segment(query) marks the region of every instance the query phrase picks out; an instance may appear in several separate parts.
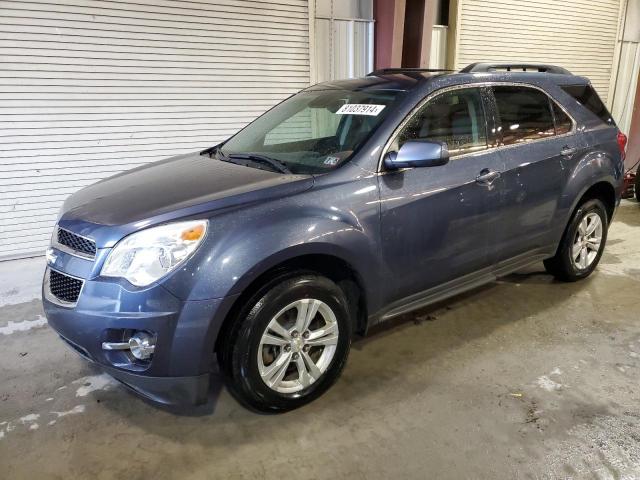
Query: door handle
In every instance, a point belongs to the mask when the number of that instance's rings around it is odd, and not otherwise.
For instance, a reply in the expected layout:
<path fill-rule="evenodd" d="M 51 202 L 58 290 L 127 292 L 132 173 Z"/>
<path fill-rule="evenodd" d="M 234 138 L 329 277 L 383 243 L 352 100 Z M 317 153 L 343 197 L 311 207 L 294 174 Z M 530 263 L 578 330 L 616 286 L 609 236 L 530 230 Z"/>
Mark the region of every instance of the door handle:
<path fill-rule="evenodd" d="M 501 176 L 501 172 L 488 169 L 483 169 L 480 173 L 476 178 L 476 182 L 483 185 L 490 185 L 497 179 Z"/>
<path fill-rule="evenodd" d="M 572 148 L 568 146 L 564 146 L 566 147 L 563 147 L 560 153 L 563 156 L 569 156 L 575 153 L 577 150 L 576 148 Z"/>

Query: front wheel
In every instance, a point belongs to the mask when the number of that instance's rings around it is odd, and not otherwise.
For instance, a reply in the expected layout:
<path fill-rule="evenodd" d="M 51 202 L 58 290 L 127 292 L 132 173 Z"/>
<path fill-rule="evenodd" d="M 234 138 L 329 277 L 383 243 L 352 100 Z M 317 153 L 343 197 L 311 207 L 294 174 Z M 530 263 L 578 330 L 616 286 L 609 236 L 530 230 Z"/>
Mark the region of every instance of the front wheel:
<path fill-rule="evenodd" d="M 302 274 L 273 281 L 256 293 L 239 313 L 219 355 L 230 391 L 241 403 L 255 410 L 273 413 L 287 411 L 308 403 L 322 394 L 336 381 L 343 368 L 350 348 L 351 330 L 346 299 L 341 289 L 332 281 L 324 277 L 312 274 Z"/>
<path fill-rule="evenodd" d="M 607 213 L 604 204 L 599 199 L 592 199 L 580 205 L 574 214 L 564 234 L 559 247 L 555 256 L 544 261 L 545 269 L 560 280 L 571 282 L 585 278 L 591 274 L 599 262 L 606 242 L 608 227 Z"/>

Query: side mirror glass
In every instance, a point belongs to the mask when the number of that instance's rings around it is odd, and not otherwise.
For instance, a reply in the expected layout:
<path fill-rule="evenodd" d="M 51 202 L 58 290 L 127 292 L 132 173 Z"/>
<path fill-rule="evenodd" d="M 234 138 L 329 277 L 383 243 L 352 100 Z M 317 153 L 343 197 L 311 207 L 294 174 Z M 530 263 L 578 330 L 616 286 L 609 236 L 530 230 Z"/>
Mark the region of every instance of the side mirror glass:
<path fill-rule="evenodd" d="M 449 154 L 447 144 L 443 142 L 412 140 L 404 143 L 400 148 L 398 152 L 391 152 L 387 153 L 384 159 L 384 164 L 387 169 L 393 170 L 405 168 L 430 167 L 444 165 L 449 161 Z"/>

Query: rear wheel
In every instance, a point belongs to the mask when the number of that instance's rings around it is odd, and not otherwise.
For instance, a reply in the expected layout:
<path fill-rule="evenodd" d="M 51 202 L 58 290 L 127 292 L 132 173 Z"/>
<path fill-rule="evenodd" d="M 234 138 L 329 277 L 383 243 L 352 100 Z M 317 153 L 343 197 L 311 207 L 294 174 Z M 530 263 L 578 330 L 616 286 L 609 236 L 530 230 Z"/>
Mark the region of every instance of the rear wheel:
<path fill-rule="evenodd" d="M 580 205 L 574 214 L 564 234 L 559 247 L 555 256 L 544 261 L 545 269 L 557 278 L 564 281 L 577 281 L 590 275 L 599 263 L 607 239 L 608 223 L 606 209 L 601 200 L 591 199 Z"/>
<path fill-rule="evenodd" d="M 332 280 L 311 273 L 273 281 L 256 293 L 238 315 L 219 356 L 230 392 L 244 405 L 256 410 L 266 412 L 281 412 L 293 409 L 308 403 L 322 394 L 336 381 L 346 361 L 350 345 L 351 330 L 346 299 L 340 288 Z"/>

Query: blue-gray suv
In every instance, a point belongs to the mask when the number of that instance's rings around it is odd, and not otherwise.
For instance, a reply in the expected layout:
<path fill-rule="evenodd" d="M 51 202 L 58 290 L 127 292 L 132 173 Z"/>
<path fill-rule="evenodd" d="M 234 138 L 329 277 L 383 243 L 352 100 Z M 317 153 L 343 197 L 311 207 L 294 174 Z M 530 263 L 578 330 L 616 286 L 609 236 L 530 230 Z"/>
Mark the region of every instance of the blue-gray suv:
<path fill-rule="evenodd" d="M 223 378 L 233 395 L 246 406 L 266 413 L 290 410 L 317 398 L 335 382 L 346 362 L 352 338 L 375 324 L 492 281 L 534 262 L 541 262 L 559 280 L 574 281 L 587 277 L 598 264 L 623 187 L 623 160 L 626 141 L 588 80 L 555 66 L 474 64 L 457 73 L 394 69 L 379 70 L 364 78 L 318 84 L 284 100 L 228 140 L 201 152 L 186 154 L 121 173 L 75 193 L 64 203 L 53 235 L 43 285 L 43 305 L 50 324 L 72 348 L 145 397 L 167 405 L 207 402 L 211 378 Z"/>

